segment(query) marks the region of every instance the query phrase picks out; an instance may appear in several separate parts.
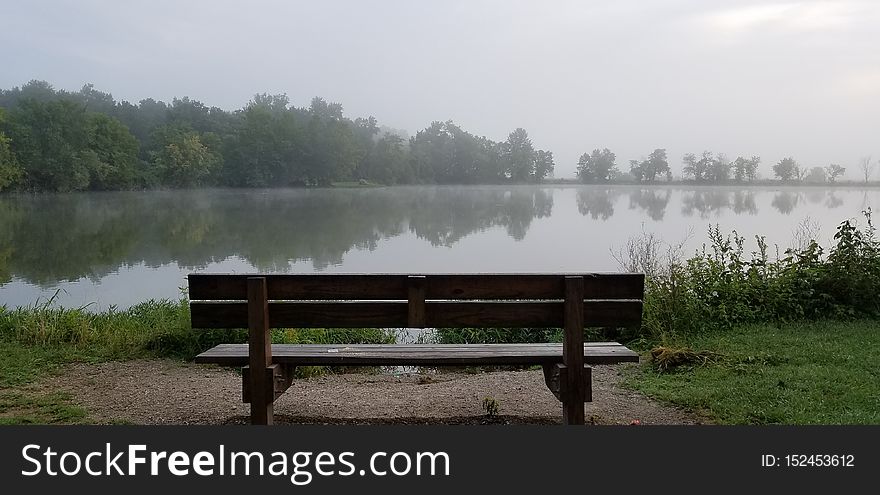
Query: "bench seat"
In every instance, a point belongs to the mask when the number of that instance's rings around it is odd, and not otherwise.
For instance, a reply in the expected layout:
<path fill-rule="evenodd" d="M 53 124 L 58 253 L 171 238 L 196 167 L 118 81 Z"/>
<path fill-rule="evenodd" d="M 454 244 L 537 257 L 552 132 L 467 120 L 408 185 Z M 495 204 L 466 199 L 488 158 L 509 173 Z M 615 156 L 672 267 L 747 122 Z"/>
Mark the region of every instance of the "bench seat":
<path fill-rule="evenodd" d="M 562 344 L 550 343 L 526 344 L 356 344 L 352 345 L 300 344 L 271 344 L 272 363 L 296 366 L 387 366 L 404 365 L 438 366 L 523 365 L 549 365 L 563 362 Z M 590 365 L 629 362 L 638 362 L 639 354 L 615 342 L 589 342 L 584 344 L 584 364 Z M 198 355 L 194 362 L 233 366 L 246 366 L 249 360 L 247 344 L 221 344 Z"/>

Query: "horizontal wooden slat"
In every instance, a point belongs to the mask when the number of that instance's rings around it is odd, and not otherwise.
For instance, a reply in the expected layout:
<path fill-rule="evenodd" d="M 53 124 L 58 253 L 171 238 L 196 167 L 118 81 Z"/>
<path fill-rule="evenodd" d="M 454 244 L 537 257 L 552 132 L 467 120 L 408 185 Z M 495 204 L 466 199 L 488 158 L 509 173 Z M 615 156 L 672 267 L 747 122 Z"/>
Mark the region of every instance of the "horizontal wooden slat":
<path fill-rule="evenodd" d="M 306 274 L 284 275 L 210 274 L 190 274 L 188 278 L 189 284 L 189 296 L 191 300 L 246 300 L 246 279 L 252 276 L 266 276 L 269 300 L 406 300 L 408 295 L 407 274 Z M 565 274 L 426 274 L 426 296 L 430 300 L 462 299 L 562 299 Z M 642 299 L 644 290 L 644 277 L 640 274 L 588 274 L 577 274 L 585 277 L 585 299 Z"/>
<path fill-rule="evenodd" d="M 273 363 L 300 366 L 393 366 L 401 365 L 440 366 L 521 365 L 539 365 L 562 362 L 562 344 L 511 344 L 425 345 L 338 345 L 308 344 L 302 345 L 272 344 Z M 638 362 L 638 354 L 617 343 L 585 343 L 584 348 L 584 360 L 586 364 L 612 364 L 624 362 Z M 247 344 L 221 344 L 197 356 L 194 360 L 199 363 L 210 363 L 228 366 L 240 366 L 247 363 Z"/>
<path fill-rule="evenodd" d="M 269 325 L 273 328 L 293 327 L 300 328 L 357 328 L 366 327 L 389 328 L 403 328 L 408 326 L 408 306 L 406 302 L 271 302 L 269 306 Z M 563 302 L 427 302 L 424 327 L 434 328 L 455 327 L 478 327 L 482 328 L 503 327 L 521 328 L 526 327 L 561 327 L 563 322 Z M 588 327 L 624 327 L 637 325 L 641 322 L 642 302 L 637 300 L 596 300 L 584 302 L 584 324 Z M 226 303 L 194 302 L 190 305 L 192 328 L 247 328 L 247 303 Z"/>

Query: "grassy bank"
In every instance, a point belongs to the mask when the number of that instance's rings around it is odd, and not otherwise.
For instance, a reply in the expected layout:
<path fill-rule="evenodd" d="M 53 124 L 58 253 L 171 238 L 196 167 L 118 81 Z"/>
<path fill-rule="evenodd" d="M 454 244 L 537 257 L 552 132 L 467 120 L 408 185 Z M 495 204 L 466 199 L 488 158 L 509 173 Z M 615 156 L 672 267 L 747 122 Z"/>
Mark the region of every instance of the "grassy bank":
<path fill-rule="evenodd" d="M 69 423 L 84 420 L 86 412 L 63 394 L 34 387 L 39 378 L 58 369 L 63 364 L 73 362 L 95 362 L 144 358 L 169 358 L 189 360 L 200 352 L 220 343 L 247 343 L 247 332 L 243 330 L 194 330 L 190 328 L 190 317 L 187 301 L 149 301 L 123 311 L 112 310 L 94 313 L 80 309 L 64 309 L 45 306 L 14 309 L 0 308 L 0 424 L 43 423 Z M 395 332 L 375 329 L 273 329 L 273 342 L 282 343 L 390 343 L 395 341 Z M 303 367 L 296 370 L 301 376 L 321 372 L 316 368 Z"/>
<path fill-rule="evenodd" d="M 869 320 L 846 322 L 823 321 L 778 325 L 757 324 L 684 337 L 664 346 L 665 355 L 642 365 L 629 373 L 625 384 L 652 397 L 703 413 L 721 423 L 732 424 L 880 424 L 880 326 L 880 322 Z"/>

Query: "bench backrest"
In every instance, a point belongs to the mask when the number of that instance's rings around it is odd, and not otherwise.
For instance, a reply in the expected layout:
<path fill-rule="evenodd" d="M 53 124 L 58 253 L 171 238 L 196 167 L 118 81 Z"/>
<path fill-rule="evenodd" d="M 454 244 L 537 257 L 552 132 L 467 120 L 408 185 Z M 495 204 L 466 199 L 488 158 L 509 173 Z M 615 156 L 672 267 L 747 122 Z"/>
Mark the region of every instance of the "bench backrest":
<path fill-rule="evenodd" d="M 192 328 L 248 328 L 249 278 L 264 278 L 264 296 L 268 303 L 268 327 L 354 328 L 365 327 L 390 328 L 523 327 L 564 327 L 565 312 L 582 303 L 583 327 L 626 327 L 640 325 L 645 277 L 641 274 L 589 274 L 430 274 L 424 275 L 374 274 L 307 274 L 285 275 L 192 274 L 188 277 Z"/>

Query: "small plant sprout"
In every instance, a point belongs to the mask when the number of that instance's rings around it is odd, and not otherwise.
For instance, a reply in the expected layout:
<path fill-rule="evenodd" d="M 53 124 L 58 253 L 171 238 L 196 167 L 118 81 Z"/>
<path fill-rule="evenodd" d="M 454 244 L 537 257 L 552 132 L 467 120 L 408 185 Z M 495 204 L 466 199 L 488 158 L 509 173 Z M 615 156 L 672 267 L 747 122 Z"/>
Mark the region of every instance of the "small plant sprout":
<path fill-rule="evenodd" d="M 488 396 L 483 399 L 482 405 L 487 417 L 496 417 L 499 411 L 499 406 L 497 401 L 492 397 Z"/>

